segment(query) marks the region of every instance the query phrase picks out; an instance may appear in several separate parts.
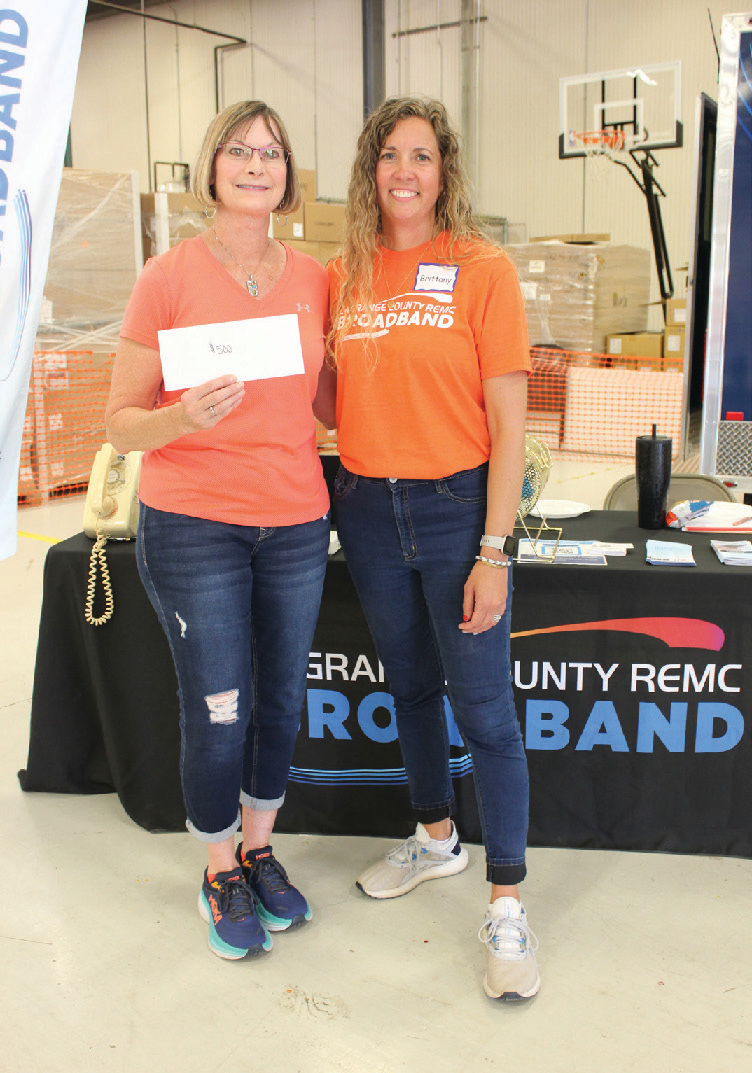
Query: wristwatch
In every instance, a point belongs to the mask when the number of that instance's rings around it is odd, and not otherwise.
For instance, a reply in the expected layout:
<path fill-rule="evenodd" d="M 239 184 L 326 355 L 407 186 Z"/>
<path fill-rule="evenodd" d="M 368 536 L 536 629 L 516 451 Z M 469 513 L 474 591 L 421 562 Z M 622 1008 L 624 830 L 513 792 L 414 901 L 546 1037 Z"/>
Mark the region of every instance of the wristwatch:
<path fill-rule="evenodd" d="M 483 535 L 480 542 L 481 547 L 491 547 L 509 556 L 513 556 L 517 553 L 518 543 L 517 539 L 509 535 L 502 537 Z"/>

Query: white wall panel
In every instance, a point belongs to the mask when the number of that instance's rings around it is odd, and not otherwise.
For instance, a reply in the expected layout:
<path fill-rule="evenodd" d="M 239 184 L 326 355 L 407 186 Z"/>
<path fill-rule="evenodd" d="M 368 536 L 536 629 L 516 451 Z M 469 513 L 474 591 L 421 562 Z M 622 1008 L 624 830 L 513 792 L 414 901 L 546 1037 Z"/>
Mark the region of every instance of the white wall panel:
<path fill-rule="evenodd" d="M 155 20 L 124 14 L 86 24 L 71 124 L 73 166 L 138 171 L 142 190 L 150 190 L 154 160 L 193 162 L 205 129 L 215 112 L 214 51 L 228 39 L 191 29 L 168 26 Z M 224 2 L 185 0 L 167 5 L 148 8 L 148 14 L 175 21 L 186 22 L 243 37 L 249 35 L 249 0 Z"/>
<path fill-rule="evenodd" d="M 219 108 L 221 109 L 237 101 L 255 98 L 254 83 L 254 53 L 253 44 L 244 46 L 230 47 L 220 50 L 218 65 L 219 91 Z"/>
<path fill-rule="evenodd" d="M 298 165 L 316 171 L 318 196 L 336 199 L 345 197 L 352 155 L 361 125 L 362 105 L 361 19 L 359 5 L 349 0 L 294 0 L 281 4 L 276 0 L 255 0 L 253 5 L 249 47 L 228 50 L 222 55 L 221 105 L 256 96 L 265 100 L 279 112 L 288 129 Z"/>
<path fill-rule="evenodd" d="M 460 116 L 460 28 L 440 25 L 459 21 L 460 15 L 460 0 L 388 0 L 385 4 L 385 24 L 386 92 L 388 96 L 426 96 L 442 100 L 453 122 L 458 124 Z"/>
<path fill-rule="evenodd" d="M 505 0 L 484 5 L 488 18 L 481 31 L 480 155 L 479 206 L 482 212 L 527 225 L 529 235 L 580 232 L 582 201 L 582 168 L 574 161 L 558 174 L 558 78 L 584 70 L 586 62 L 585 37 L 587 0 L 529 0 L 524 4 Z"/>
<path fill-rule="evenodd" d="M 314 36 L 315 32 L 315 0 L 297 0 L 293 3 L 281 3 L 277 0 L 254 0 L 252 7 L 253 97 L 264 100 L 279 112 L 288 130 L 298 164 L 303 167 L 315 168 L 315 141 L 314 130 L 315 90 Z"/>
<path fill-rule="evenodd" d="M 479 123 L 478 210 L 526 225 L 529 235 L 587 231 L 610 232 L 614 241 L 651 248 L 647 209 L 641 192 L 623 168 L 607 163 L 596 175 L 590 162 L 558 160 L 559 77 L 646 63 L 682 60 L 685 148 L 659 151 L 656 175 L 667 195 L 661 204 L 671 262 L 678 288 L 684 283 L 679 270 L 689 258 L 693 174 L 694 102 L 701 89 L 716 96 L 716 59 L 705 0 L 480 0 Z M 286 120 L 299 165 L 316 168 L 320 197 L 343 198 L 362 115 L 361 14 L 359 0 L 179 0 L 148 11 L 247 38 L 247 48 L 222 51 L 222 104 L 254 96 L 268 100 Z M 144 70 L 144 36 L 146 40 L 150 159 L 192 161 L 215 108 L 214 56 L 223 39 L 121 15 L 86 25 L 72 123 L 72 147 L 75 166 L 124 170 L 138 168 L 143 190 L 148 188 Z M 395 37 L 398 32 L 459 19 L 462 0 L 385 0 L 386 93 L 440 95 L 457 125 L 461 107 L 460 31 L 456 27 Z M 725 6 L 713 0 L 709 8 L 718 34 Z"/>
<path fill-rule="evenodd" d="M 318 196 L 325 198 L 345 199 L 352 161 L 363 117 L 362 28 L 360 4 L 347 0 L 316 0 L 316 36 L 315 40 L 316 74 L 315 122 L 317 186 Z"/>
<path fill-rule="evenodd" d="M 142 189 L 148 189 L 147 147 L 145 133 L 146 102 L 145 97 L 142 26 L 140 20 L 124 16 L 85 25 L 71 120 L 71 148 L 75 167 L 119 171 L 138 170 Z"/>

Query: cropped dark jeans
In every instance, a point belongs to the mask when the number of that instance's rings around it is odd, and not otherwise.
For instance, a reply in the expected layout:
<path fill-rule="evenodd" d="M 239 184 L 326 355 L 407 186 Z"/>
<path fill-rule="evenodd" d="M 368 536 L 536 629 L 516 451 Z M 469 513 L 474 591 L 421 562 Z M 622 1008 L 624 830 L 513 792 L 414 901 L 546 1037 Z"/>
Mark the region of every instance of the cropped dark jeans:
<path fill-rule="evenodd" d="M 220 842 L 231 836 L 240 824 L 240 805 L 270 811 L 279 808 L 283 802 L 306 690 L 307 665 L 325 577 L 330 528 L 328 516 L 304 524 L 267 528 L 233 525 L 159 511 L 141 504 L 137 554 L 139 572 L 169 642 L 178 678 L 181 734 L 181 777 L 189 831 L 204 842 Z"/>

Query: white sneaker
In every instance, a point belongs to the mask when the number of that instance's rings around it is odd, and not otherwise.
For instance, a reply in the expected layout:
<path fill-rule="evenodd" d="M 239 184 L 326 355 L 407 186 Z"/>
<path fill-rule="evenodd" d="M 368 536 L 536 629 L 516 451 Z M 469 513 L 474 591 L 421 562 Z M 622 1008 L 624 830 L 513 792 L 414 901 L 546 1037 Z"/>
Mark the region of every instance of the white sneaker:
<path fill-rule="evenodd" d="M 489 906 L 485 921 L 478 933 L 479 939 L 487 945 L 487 969 L 484 981 L 484 990 L 490 998 L 512 1001 L 523 1000 L 531 997 L 539 991 L 540 983 L 535 954 L 539 943 L 528 925 L 525 910 L 514 897 L 500 897 Z"/>
<path fill-rule="evenodd" d="M 444 841 L 432 840 L 423 825 L 418 822 L 415 834 L 390 851 L 385 858 L 370 867 L 357 878 L 356 884 L 364 893 L 374 898 L 384 899 L 396 897 L 407 893 L 424 881 L 450 876 L 463 871 L 468 864 L 468 853 L 460 844 L 454 824 L 450 838 Z"/>

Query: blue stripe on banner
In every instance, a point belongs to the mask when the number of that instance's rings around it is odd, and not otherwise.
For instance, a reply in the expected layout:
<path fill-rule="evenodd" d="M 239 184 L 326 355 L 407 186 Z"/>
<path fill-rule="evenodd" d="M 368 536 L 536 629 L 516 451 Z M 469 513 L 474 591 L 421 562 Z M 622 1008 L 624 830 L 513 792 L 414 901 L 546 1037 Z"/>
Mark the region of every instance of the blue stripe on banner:
<path fill-rule="evenodd" d="M 13 202 L 18 220 L 21 245 L 19 272 L 19 288 L 17 308 L 16 326 L 10 349 L 6 379 L 15 367 L 25 326 L 30 298 L 31 284 L 31 264 L 32 222 L 28 199 L 25 190 L 20 190 L 15 194 Z"/>
<path fill-rule="evenodd" d="M 384 785 L 403 785 L 408 782 L 404 767 L 389 769 L 355 769 L 333 770 L 303 768 L 291 766 L 288 780 L 299 784 L 333 786 Z M 457 778 L 473 772 L 472 761 L 468 753 L 461 757 L 450 759 L 449 765 L 451 778 Z"/>

